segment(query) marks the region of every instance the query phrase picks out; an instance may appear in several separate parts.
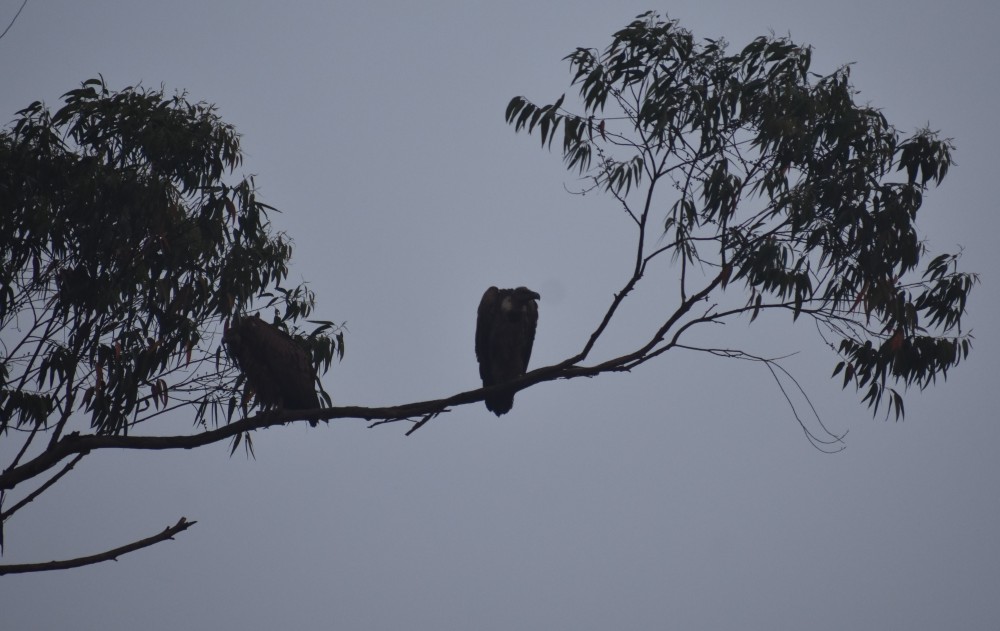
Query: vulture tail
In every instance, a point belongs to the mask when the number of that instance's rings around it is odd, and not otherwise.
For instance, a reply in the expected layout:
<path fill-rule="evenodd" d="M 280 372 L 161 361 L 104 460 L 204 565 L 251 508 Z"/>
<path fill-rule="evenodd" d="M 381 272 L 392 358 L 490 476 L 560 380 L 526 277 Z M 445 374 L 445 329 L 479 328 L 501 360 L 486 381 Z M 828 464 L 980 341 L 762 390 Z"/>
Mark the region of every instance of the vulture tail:
<path fill-rule="evenodd" d="M 512 409 L 514 397 L 514 394 L 502 394 L 500 395 L 495 395 L 485 398 L 485 404 L 488 410 L 492 412 L 498 417 L 508 412 Z"/>

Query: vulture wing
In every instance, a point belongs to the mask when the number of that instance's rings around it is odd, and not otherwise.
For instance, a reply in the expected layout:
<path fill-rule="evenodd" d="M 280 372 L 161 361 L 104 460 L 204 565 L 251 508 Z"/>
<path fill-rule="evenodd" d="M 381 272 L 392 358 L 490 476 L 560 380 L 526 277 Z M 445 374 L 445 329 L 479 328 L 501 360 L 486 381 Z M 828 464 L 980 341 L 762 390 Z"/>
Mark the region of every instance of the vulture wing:
<path fill-rule="evenodd" d="M 483 295 L 478 310 L 475 346 L 476 357 L 479 364 L 479 372 L 484 386 L 488 387 L 497 383 L 490 368 L 491 362 L 491 334 L 499 314 L 500 300 L 500 290 L 492 285 Z"/>
<path fill-rule="evenodd" d="M 522 376 L 527 371 L 535 337 L 538 319 L 538 307 L 535 300 L 527 300 L 525 304 L 525 313 L 522 322 L 522 332 L 521 337 L 523 341 L 521 351 L 523 362 L 519 369 Z M 536 293 L 532 298 L 539 298 Z"/>

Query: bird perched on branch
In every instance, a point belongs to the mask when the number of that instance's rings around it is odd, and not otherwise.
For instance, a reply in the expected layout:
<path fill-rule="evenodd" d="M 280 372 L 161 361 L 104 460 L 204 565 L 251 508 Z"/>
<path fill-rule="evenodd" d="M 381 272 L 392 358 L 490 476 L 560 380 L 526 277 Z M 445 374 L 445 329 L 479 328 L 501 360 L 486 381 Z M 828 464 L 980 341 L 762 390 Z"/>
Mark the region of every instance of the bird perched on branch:
<path fill-rule="evenodd" d="M 502 289 L 492 286 L 483 295 L 478 310 L 475 350 L 480 374 L 484 387 L 507 383 L 525 374 L 531 354 L 538 318 L 537 301 L 541 299 L 539 294 L 525 287 L 513 289 Z M 514 396 L 512 392 L 492 395 L 485 399 L 486 408 L 498 416 L 508 412 L 512 408 Z"/>
<path fill-rule="evenodd" d="M 316 372 L 304 348 L 286 333 L 277 327 L 264 321 L 259 316 L 235 318 L 222 338 L 229 353 L 237 363 L 254 392 L 261 407 L 291 410 L 315 409 L 321 407 L 315 388 Z M 310 425 L 316 426 L 317 421 L 310 421 Z"/>

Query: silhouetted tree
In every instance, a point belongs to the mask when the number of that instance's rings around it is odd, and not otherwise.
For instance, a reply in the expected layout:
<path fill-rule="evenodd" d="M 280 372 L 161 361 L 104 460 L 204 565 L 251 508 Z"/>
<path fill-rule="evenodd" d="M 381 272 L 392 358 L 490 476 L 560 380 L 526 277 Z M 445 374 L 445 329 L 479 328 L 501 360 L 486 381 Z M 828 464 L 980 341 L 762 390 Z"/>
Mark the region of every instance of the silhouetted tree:
<path fill-rule="evenodd" d="M 221 178 L 240 163 L 238 137 L 208 106 L 147 90 L 108 91 L 102 81 L 87 81 L 53 116 L 38 102 L 23 110 L 12 128 L 0 136 L 2 370 L 0 374 L 0 441 L 23 441 L 0 475 L 0 492 L 33 487 L 0 515 L 5 521 L 66 473 L 83 457 L 103 449 L 180 449 L 233 440 L 233 450 L 256 429 L 298 420 L 361 419 L 374 425 L 406 420 L 414 431 L 450 407 L 512 394 L 540 382 L 627 371 L 679 347 L 761 362 L 779 376 L 777 360 L 722 346 L 701 346 L 689 340 L 695 330 L 772 310 L 812 319 L 837 357 L 833 375 L 859 390 L 869 407 L 902 416 L 905 387 L 927 387 L 969 354 L 971 335 L 960 326 L 976 275 L 957 271 L 958 254 L 929 255 L 914 224 L 929 185 L 940 183 L 952 163 L 951 144 L 926 128 L 904 138 L 877 109 L 856 104 L 847 66 L 825 76 L 810 73 L 810 49 L 780 37 L 760 37 L 733 54 L 723 40 L 697 40 L 675 22 L 647 12 L 615 34 L 606 50 L 578 49 L 567 56 L 580 100 L 572 108 L 564 95 L 544 107 L 517 96 L 507 106 L 506 119 L 517 130 L 538 135 L 544 147 L 559 139 L 567 168 L 583 177 L 584 191 L 601 190 L 636 231 L 633 266 L 577 354 L 506 382 L 438 399 L 385 407 L 332 406 L 321 390 L 321 409 L 250 411 L 251 392 L 219 344 L 227 322 L 244 313 L 273 308 L 273 320 L 307 350 L 320 374 L 344 348 L 338 328 L 322 320 L 308 336 L 290 327 L 313 309 L 313 296 L 303 287 L 282 289 L 290 248 L 283 236 L 271 234 L 265 205 L 255 199 L 252 180 L 225 185 Z M 638 346 L 595 361 L 590 355 L 627 297 L 638 291 L 675 291 L 674 303 Z M 91 557 L 25 566 L 0 566 L 0 574 L 77 566 L 109 559 L 171 537 L 193 523 L 183 519 L 158 535 Z M 197 422 L 195 433 L 156 435 L 150 419 L 187 408 Z M 672 260 L 675 283 L 642 283 L 653 260 Z M 810 435 L 818 447 L 837 449 L 839 438 Z"/>
<path fill-rule="evenodd" d="M 228 184 L 222 179 L 241 162 L 238 134 L 205 103 L 189 104 L 184 95 L 166 96 L 163 91 L 132 88 L 112 93 L 101 80 L 91 80 L 63 96 L 65 103 L 54 115 L 39 101 L 20 111 L 12 128 L 0 135 L 0 343 L 0 440 L 8 445 L 19 439 L 0 475 L 0 544 L 3 523 L 37 496 L 34 492 L 6 507 L 7 491 L 31 481 L 43 492 L 89 450 L 75 447 L 95 439 L 133 440 L 147 438 L 154 418 L 186 408 L 202 430 L 246 413 L 251 392 L 220 344 L 225 325 L 240 313 L 265 310 L 283 330 L 313 311 L 313 295 L 304 287 L 282 288 L 292 248 L 283 234 L 273 234 L 267 219 L 268 206 L 256 199 L 252 179 Z M 341 333 L 330 322 L 318 322 L 308 336 L 290 329 L 318 369 L 328 368 L 334 355 L 343 352 Z M 38 480 L 69 455 L 75 457 L 45 483 Z M 235 433 L 233 449 L 243 436 L 251 450 L 250 435 Z"/>

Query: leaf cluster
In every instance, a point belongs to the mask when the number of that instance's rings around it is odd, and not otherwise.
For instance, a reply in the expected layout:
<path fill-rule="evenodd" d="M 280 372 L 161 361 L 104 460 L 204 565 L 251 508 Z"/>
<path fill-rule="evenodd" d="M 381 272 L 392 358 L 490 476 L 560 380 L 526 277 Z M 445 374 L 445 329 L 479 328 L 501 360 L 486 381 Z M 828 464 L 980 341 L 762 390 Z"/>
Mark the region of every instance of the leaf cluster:
<path fill-rule="evenodd" d="M 253 179 L 225 180 L 241 163 L 240 136 L 218 117 L 213 105 L 189 102 L 185 95 L 134 87 L 112 92 L 101 79 L 92 79 L 64 95 L 61 107 L 53 113 L 41 102 L 31 103 L 0 136 L 0 324 L 3 344 L 0 367 L 0 433 L 12 428 L 54 430 L 57 436 L 74 412 L 83 410 L 97 434 L 118 434 L 169 409 L 191 404 L 197 410 L 196 421 L 232 419 L 231 399 L 238 379 L 228 359 L 219 354 L 219 334 L 232 315 L 269 305 L 288 323 L 310 315 L 314 296 L 303 287 L 283 289 L 292 249 L 287 237 L 272 230 L 267 214 L 274 209 L 257 199 Z M 306 342 L 317 364 L 328 368 L 334 354 L 343 353 L 342 338 L 332 323 L 320 322 Z"/>
<path fill-rule="evenodd" d="M 517 130 L 537 134 L 546 147 L 561 133 L 563 161 L 589 185 L 616 197 L 640 230 L 635 279 L 641 276 L 649 260 L 668 251 L 681 263 L 681 300 L 685 298 L 693 267 L 718 270 L 726 285 L 741 282 L 748 293 L 744 305 L 709 319 L 748 313 L 753 320 L 764 309 L 789 310 L 795 319 L 806 313 L 839 342 L 827 342 L 839 353 L 846 384 L 853 383 L 876 410 L 883 401 L 901 415 L 903 399 L 886 385 L 886 377 L 923 388 L 967 356 L 972 338 L 961 326 L 967 298 L 978 277 L 957 270 L 958 254 L 941 254 L 920 268 L 928 253 L 915 224 L 928 187 L 940 184 L 952 164 L 952 143 L 926 128 L 904 138 L 877 109 L 857 102 L 847 65 L 826 76 L 811 72 L 811 49 L 783 37 L 759 37 L 734 53 L 724 39 L 698 41 L 677 23 L 650 11 L 617 32 L 605 50 L 579 48 L 567 56 L 580 110 L 570 110 L 565 93 L 549 105 L 537 105 L 520 95 L 509 102 L 504 118 Z M 662 228 L 655 236 L 650 229 L 657 216 Z M 652 236 L 665 246 L 648 245 Z"/>

